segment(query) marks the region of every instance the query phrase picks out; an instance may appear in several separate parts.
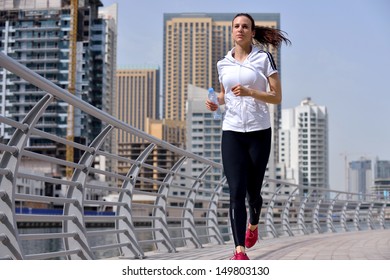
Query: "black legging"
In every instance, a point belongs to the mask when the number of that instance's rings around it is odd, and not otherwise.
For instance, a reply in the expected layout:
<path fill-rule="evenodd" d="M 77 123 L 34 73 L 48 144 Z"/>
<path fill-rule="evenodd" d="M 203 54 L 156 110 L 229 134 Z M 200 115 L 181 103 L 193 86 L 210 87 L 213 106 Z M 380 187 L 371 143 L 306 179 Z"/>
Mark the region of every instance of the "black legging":
<path fill-rule="evenodd" d="M 224 172 L 229 186 L 230 196 L 230 209 L 229 211 L 235 246 L 245 246 L 245 233 L 247 225 L 247 215 L 245 201 L 246 195 L 248 199 L 250 224 L 257 225 L 259 221 L 263 200 L 261 196 L 261 189 L 270 153 L 272 129 L 270 128 L 264 130 L 242 133 L 244 132 L 223 131 L 222 138 L 222 157 Z"/>

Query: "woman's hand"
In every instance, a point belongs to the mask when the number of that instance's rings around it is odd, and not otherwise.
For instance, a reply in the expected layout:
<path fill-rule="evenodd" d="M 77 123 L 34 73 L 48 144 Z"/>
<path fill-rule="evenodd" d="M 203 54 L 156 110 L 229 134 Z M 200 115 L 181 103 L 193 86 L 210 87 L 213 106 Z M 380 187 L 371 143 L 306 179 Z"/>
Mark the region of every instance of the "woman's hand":
<path fill-rule="evenodd" d="M 274 104 L 280 104 L 282 100 L 282 94 L 281 85 L 278 73 L 275 73 L 268 77 L 268 80 L 270 89 L 271 90 L 266 92 L 252 89 L 245 87 L 239 84 L 232 87 L 232 93 L 236 96 L 249 96 L 267 103 Z"/>
<path fill-rule="evenodd" d="M 252 96 L 252 91 L 250 89 L 239 84 L 237 85 L 232 87 L 232 93 L 236 96 Z"/>
<path fill-rule="evenodd" d="M 206 104 L 206 108 L 211 111 L 216 111 L 218 109 L 218 105 L 212 102 L 210 101 L 212 100 L 207 99 L 205 103 Z"/>
<path fill-rule="evenodd" d="M 205 103 L 206 104 L 206 108 L 211 111 L 216 111 L 218 109 L 219 105 L 224 105 L 225 103 L 224 98 L 225 90 L 222 84 L 219 86 L 221 87 L 221 91 L 218 95 L 217 99 L 219 104 L 212 103 L 210 99 L 207 99 Z"/>

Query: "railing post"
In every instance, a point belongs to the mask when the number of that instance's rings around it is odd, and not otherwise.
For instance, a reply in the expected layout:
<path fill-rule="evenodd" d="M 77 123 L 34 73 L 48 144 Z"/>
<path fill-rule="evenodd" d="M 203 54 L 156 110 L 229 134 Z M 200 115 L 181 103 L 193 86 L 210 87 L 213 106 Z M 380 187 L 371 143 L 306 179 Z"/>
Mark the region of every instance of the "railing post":
<path fill-rule="evenodd" d="M 266 231 L 266 235 L 272 234 L 273 238 L 278 237 L 278 234 L 274 224 L 274 213 L 273 213 L 275 201 L 279 191 L 279 188 L 275 189 L 275 192 L 270 200 L 268 205 L 267 210 L 265 217 L 265 223 Z"/>
<path fill-rule="evenodd" d="M 349 231 L 347 223 L 347 218 L 346 214 L 348 205 L 348 201 L 345 201 L 343 206 L 340 218 L 340 223 L 341 227 L 345 232 Z"/>
<path fill-rule="evenodd" d="M 125 216 L 125 219 L 121 219 L 116 222 L 116 229 L 125 230 L 125 232 L 117 234 L 117 237 L 120 243 L 129 242 L 131 246 L 120 248 L 121 256 L 124 257 L 129 257 L 132 253 L 135 258 L 144 258 L 144 253 L 138 242 L 133 223 L 133 220 L 131 210 L 131 206 L 133 198 L 133 193 L 136 182 L 142 165 L 154 148 L 156 144 L 150 144 L 138 157 L 135 163 L 131 167 L 128 172 L 126 176 L 130 180 L 125 180 L 122 184 L 122 189 L 127 190 L 119 194 L 118 202 L 124 202 L 126 206 L 118 205 L 116 216 Z"/>
<path fill-rule="evenodd" d="M 183 215 L 184 220 L 182 222 L 182 227 L 184 228 L 183 232 L 184 236 L 189 238 L 189 239 L 193 244 L 196 248 L 201 248 L 202 245 L 199 239 L 195 228 L 194 211 L 196 196 L 201 183 L 201 179 L 203 179 L 207 172 L 210 170 L 211 166 L 207 166 L 196 179 L 187 195 L 187 198 L 184 204 L 184 208 Z M 189 245 L 186 238 L 184 241 L 186 245 Z"/>
<path fill-rule="evenodd" d="M 63 222 L 63 229 L 64 233 L 68 233 L 73 232 L 77 233 L 76 238 L 64 238 L 65 249 L 72 250 L 80 248 L 82 252 L 76 256 L 72 255 L 68 256 L 68 259 L 96 259 L 90 248 L 86 234 L 86 229 L 84 219 L 84 195 L 85 185 L 87 181 L 88 171 L 94 162 L 95 153 L 103 143 L 105 139 L 112 129 L 112 126 L 108 125 L 93 141 L 89 147 L 93 148 L 93 152 L 85 151 L 78 163 L 85 166 L 83 170 L 76 169 L 73 174 L 71 181 L 79 183 L 78 187 L 69 186 L 65 197 L 75 199 L 76 203 L 66 203 L 64 206 L 64 215 L 74 216 L 76 219 L 69 221 L 67 220 Z"/>
<path fill-rule="evenodd" d="M 373 224 L 372 215 L 374 213 L 372 213 L 374 205 L 374 202 L 371 202 L 370 206 L 368 210 L 367 225 L 368 229 L 369 229 L 373 230 L 374 228 Z"/>
<path fill-rule="evenodd" d="M 356 230 L 359 231 L 361 230 L 360 223 L 360 207 L 362 203 L 363 202 L 358 202 L 358 203 L 355 209 L 354 221 L 354 225 Z"/>
<path fill-rule="evenodd" d="M 323 198 L 323 195 L 321 195 L 318 200 L 314 209 L 313 214 L 312 223 L 313 227 L 313 231 L 317 233 L 321 233 L 322 232 L 319 221 L 319 212 L 320 206 L 322 202 Z"/>
<path fill-rule="evenodd" d="M 285 202 L 282 214 L 282 223 L 283 231 L 287 232 L 289 236 L 294 236 L 290 224 L 289 214 L 290 216 L 290 207 L 292 200 L 293 197 L 295 197 L 295 194 L 298 190 L 298 188 L 295 188 L 294 191 L 291 192 L 288 198 Z"/>
<path fill-rule="evenodd" d="M 218 224 L 218 218 L 217 214 L 218 204 L 219 198 L 221 194 L 223 189 L 223 185 L 224 185 L 226 181 L 226 177 L 225 177 L 223 178 L 222 178 L 217 187 L 214 193 L 212 194 L 209 205 L 209 210 L 207 213 L 207 218 L 208 218 L 206 223 L 208 227 L 208 231 L 210 236 L 210 230 L 214 230 L 214 237 L 218 244 L 220 245 L 224 244 L 224 241 L 219 229 Z"/>
<path fill-rule="evenodd" d="M 341 193 L 337 193 L 337 194 L 331 202 L 328 208 L 327 215 L 327 226 L 328 232 L 337 232 L 334 225 L 333 220 L 333 213 L 334 205 L 337 199 L 340 194 Z"/>
<path fill-rule="evenodd" d="M 305 223 L 305 210 L 306 204 L 312 192 L 312 190 L 310 190 L 307 194 L 306 196 L 300 196 L 300 198 L 303 198 L 300 205 L 298 217 L 298 229 L 301 234 L 308 234 L 308 232 Z"/>
<path fill-rule="evenodd" d="M 387 204 L 385 201 L 382 205 L 381 210 L 379 216 L 379 220 L 380 228 L 382 229 L 386 229 L 385 222 L 385 212 Z"/>
<path fill-rule="evenodd" d="M 176 174 L 180 169 L 183 163 L 186 161 L 187 157 L 181 157 L 173 166 L 170 171 L 165 177 L 162 184 L 160 186 L 158 191 L 161 196 L 157 197 L 155 204 L 160 207 L 155 208 L 153 214 L 158 219 L 154 220 L 154 227 L 160 230 L 154 232 L 155 239 L 163 239 L 164 243 L 163 244 L 168 252 L 176 252 L 176 249 L 172 241 L 168 230 L 167 219 L 167 199 L 169 192 L 170 185 L 171 185 Z M 155 247 L 160 248 L 159 243 L 157 243 Z"/>
<path fill-rule="evenodd" d="M 15 211 L 15 189 L 16 180 L 15 175 L 19 167 L 21 156 L 21 151 L 23 151 L 31 132 L 31 128 L 33 128 L 49 104 L 53 99 L 53 95 L 46 94 L 30 111 L 22 121 L 23 128 L 18 128 L 14 133 L 12 137 L 9 141 L 8 146 L 13 148 L 14 152 L 5 151 L 0 162 L 0 170 L 5 171 L 0 176 L 0 192 L 2 193 L 0 201 L 0 232 L 6 236 L 0 243 L 0 258 L 13 259 L 24 259 L 24 255 L 20 246 L 19 234 L 17 229 L 17 225 Z"/>

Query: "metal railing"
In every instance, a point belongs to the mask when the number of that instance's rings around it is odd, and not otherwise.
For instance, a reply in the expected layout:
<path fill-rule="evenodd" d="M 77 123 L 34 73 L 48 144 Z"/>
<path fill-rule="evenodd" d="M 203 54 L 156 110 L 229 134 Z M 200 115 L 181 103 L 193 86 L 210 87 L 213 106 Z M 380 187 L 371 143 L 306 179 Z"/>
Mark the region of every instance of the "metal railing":
<path fill-rule="evenodd" d="M 12 130 L 11 139 L 0 144 L 0 259 L 98 259 L 115 257 L 128 258 L 144 258 L 147 252 L 156 250 L 176 253 L 178 247 L 189 246 L 200 249 L 207 243 L 223 244 L 231 240 L 228 212 L 229 199 L 226 190 L 227 186 L 222 170 L 222 165 L 179 148 L 136 129 L 81 100 L 0 52 L 0 66 L 42 90 L 46 93 L 26 115 L 22 121 L 16 121 L 4 115 L 0 116 L 0 122 Z M 260 229 L 260 238 L 273 238 L 314 233 L 382 229 L 390 227 L 390 202 L 374 196 L 354 194 L 296 185 L 279 180 L 265 179 L 263 188 L 264 206 Z M 95 139 L 86 145 L 70 141 L 39 129 L 38 122 L 54 99 L 65 102 L 85 113 L 101 120 L 106 126 Z M 39 137 L 51 141 L 55 147 L 70 145 L 81 152 L 80 159 L 76 164 L 54 156 L 42 154 L 28 145 L 30 139 Z M 141 144 L 133 145 L 140 152 L 135 156 L 121 156 L 105 149 L 104 143 L 120 130 L 144 140 Z M 51 173 L 40 172 L 25 166 L 26 162 L 73 168 L 73 178 L 56 177 Z M 103 159 L 111 164 L 106 167 L 97 163 L 97 159 Z M 190 169 L 195 164 L 200 171 L 194 176 Z M 43 192 L 48 186 L 60 194 Z M 221 174 L 216 182 L 210 174 Z M 164 161 L 155 160 L 164 153 Z"/>

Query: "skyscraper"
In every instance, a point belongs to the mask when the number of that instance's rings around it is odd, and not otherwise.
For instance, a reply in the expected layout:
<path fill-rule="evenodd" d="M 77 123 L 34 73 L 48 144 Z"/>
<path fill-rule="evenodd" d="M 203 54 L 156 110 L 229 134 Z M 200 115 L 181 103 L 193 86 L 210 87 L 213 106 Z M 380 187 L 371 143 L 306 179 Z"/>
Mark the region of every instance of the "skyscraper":
<path fill-rule="evenodd" d="M 147 127 L 146 123 L 148 118 L 155 119 L 158 115 L 159 79 L 159 71 L 158 67 L 145 67 L 144 69 L 136 68 L 119 69 L 116 71 L 117 83 L 116 88 L 117 92 L 116 97 L 116 117 L 120 120 L 142 131 L 146 131 Z M 122 157 L 132 159 L 136 159 L 141 152 L 146 149 L 149 143 L 143 143 L 143 141 L 134 135 L 120 130 L 116 134 L 117 154 Z M 119 161 L 117 167 L 119 173 L 125 175 L 129 171 L 131 164 L 125 161 Z M 153 186 L 145 186 L 142 184 L 141 188 L 153 188 Z M 123 183 L 120 180 L 119 186 Z"/>
<path fill-rule="evenodd" d="M 329 187 L 328 136 L 328 118 L 326 106 L 319 106 L 312 102 L 310 98 L 305 98 L 300 105 L 294 108 L 282 110 L 282 125 L 279 136 L 280 142 L 279 150 L 280 158 L 280 162 L 285 164 L 286 172 L 286 179 L 291 179 L 294 183 L 309 186 L 327 188 Z"/>
<path fill-rule="evenodd" d="M 102 110 L 111 114 L 111 115 L 115 115 L 116 105 L 115 107 L 116 84 L 116 66 L 117 40 L 118 4 L 113 4 L 106 7 L 99 7 L 98 18 L 94 20 L 91 30 L 91 53 L 93 58 L 94 76 L 90 78 L 92 90 L 93 91 L 92 96 L 99 95 L 99 91 L 101 96 L 98 98 L 103 101 L 101 107 Z M 99 99 L 95 102 L 98 103 Z"/>
<path fill-rule="evenodd" d="M 353 161 L 349 163 L 349 190 L 354 193 L 357 193 L 361 195 L 364 195 L 368 193 L 373 181 L 372 163 L 370 159 L 361 158 L 360 160 Z"/>
<path fill-rule="evenodd" d="M 159 96 L 160 70 L 156 67 L 150 67 L 152 68 L 138 69 L 117 69 L 117 102 L 116 106 L 117 116 L 119 120 L 123 121 L 132 126 L 143 131 L 147 131 L 147 119 L 157 119 L 159 115 Z M 120 130 L 117 140 L 118 145 L 140 142 L 134 135 L 127 134 Z"/>
<path fill-rule="evenodd" d="M 92 90 L 96 92 L 102 91 L 102 110 L 114 116 L 116 112 L 116 106 L 115 102 L 116 98 L 116 80 L 117 48 L 117 33 L 118 11 L 118 4 L 113 4 L 109 6 L 99 8 L 98 17 L 92 26 L 92 44 L 91 49 L 94 54 L 94 64 L 100 65 L 97 68 L 101 70 L 96 72 L 101 74 L 97 82 L 93 84 Z M 112 153 L 117 150 L 115 133 L 112 133 L 110 137 L 104 142 L 104 150 Z M 117 167 L 115 162 L 102 156 L 99 157 L 100 164 L 105 164 L 106 170 L 115 170 Z M 103 175 L 99 174 L 100 180 L 107 180 Z M 106 124 L 100 124 L 98 121 L 98 127 Z"/>
<path fill-rule="evenodd" d="M 70 0 L 47 0 L 13 1 L 0 0 L 0 50 L 66 90 L 69 84 L 69 49 L 70 43 L 69 39 L 71 22 L 70 5 Z M 98 9 L 103 4 L 98 0 L 79 1 L 78 13 L 77 44 L 77 56 L 75 95 L 96 107 L 105 110 L 110 110 L 103 106 L 112 97 L 113 75 L 108 74 L 115 68 L 116 31 L 115 22 L 108 23 L 106 19 L 99 18 Z M 3 70 L 0 74 L 1 113 L 17 121 L 21 120 L 37 101 L 46 93 L 16 76 Z M 57 100 L 51 104 L 37 124 L 37 128 L 64 138 L 67 133 L 67 103 Z M 88 144 L 100 133 L 102 126 L 101 122 L 82 112 L 75 110 L 74 121 L 74 136 L 76 141 Z M 27 146 L 31 149 L 60 158 L 65 158 L 65 147 L 53 145 L 50 141 L 32 135 Z M 6 125 L 1 124 L 0 137 L 6 142 L 10 137 L 11 133 Z M 105 28 L 109 23 L 112 28 Z"/>

